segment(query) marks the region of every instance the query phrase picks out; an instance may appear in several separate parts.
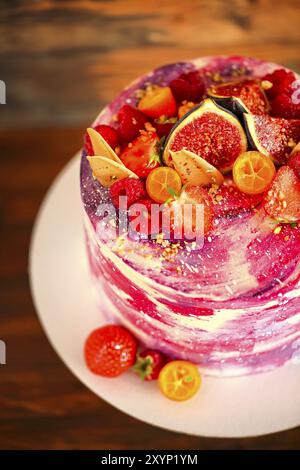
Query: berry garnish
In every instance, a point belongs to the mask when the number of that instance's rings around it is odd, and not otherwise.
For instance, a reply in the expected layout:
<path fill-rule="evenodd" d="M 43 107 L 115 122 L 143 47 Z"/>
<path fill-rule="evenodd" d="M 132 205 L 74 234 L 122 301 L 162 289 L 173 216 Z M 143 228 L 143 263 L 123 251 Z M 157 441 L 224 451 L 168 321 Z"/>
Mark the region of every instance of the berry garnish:
<path fill-rule="evenodd" d="M 134 369 L 137 373 L 143 380 L 150 381 L 157 379 L 161 370 L 168 361 L 167 357 L 159 351 L 151 349 L 145 349 L 138 354 L 136 363 Z"/>
<path fill-rule="evenodd" d="M 262 78 L 262 83 L 264 86 L 264 82 L 270 82 L 271 86 L 270 87 L 266 86 L 265 91 L 267 95 L 270 99 L 273 99 L 280 94 L 290 95 L 292 88 L 291 86 L 295 80 L 295 76 L 293 72 L 282 69 L 278 69 L 273 72 L 266 75 Z"/>
<path fill-rule="evenodd" d="M 102 125 L 98 125 L 93 129 L 100 134 L 113 150 L 114 149 L 119 145 L 119 139 L 117 131 L 109 125 L 105 125 L 101 124 Z M 85 135 L 84 144 L 85 150 L 87 155 L 93 156 L 95 154 L 94 151 L 90 137 L 87 132 Z"/>
<path fill-rule="evenodd" d="M 160 165 L 159 150 L 160 139 L 156 133 L 152 131 L 141 131 L 141 135 L 140 135 L 128 145 L 120 156 L 120 158 L 126 167 L 142 178 L 146 177 L 152 170 Z"/>
<path fill-rule="evenodd" d="M 186 361 L 180 361 L 171 361 L 164 366 L 159 375 L 159 386 L 162 393 L 168 398 L 177 401 L 182 401 L 187 400 L 194 396 L 199 389 L 201 384 L 201 377 L 197 367 L 193 363 Z"/>
<path fill-rule="evenodd" d="M 117 116 L 118 126 L 118 132 L 120 139 L 124 143 L 128 143 L 135 139 L 139 134 L 140 130 L 144 129 L 146 123 L 148 119 L 141 111 L 128 105 L 123 105 L 120 109 Z"/>
<path fill-rule="evenodd" d="M 137 346 L 137 341 L 128 330 L 121 326 L 115 325 L 107 325 L 93 331 L 86 340 L 84 351 L 86 363 L 88 367 L 93 373 L 107 377 L 117 377 L 131 367 L 135 362 Z"/>
<path fill-rule="evenodd" d="M 173 194 L 177 194 L 181 191 L 182 183 L 180 177 L 177 172 L 173 169 L 168 167 L 158 167 L 149 174 L 146 181 L 146 189 L 149 196 L 153 200 L 158 203 L 163 203 L 167 201 Z"/>
<path fill-rule="evenodd" d="M 175 124 L 177 120 L 174 116 L 173 118 L 161 118 L 154 121 L 154 126 L 156 130 L 157 135 L 161 138 L 166 136 L 168 135 Z"/>
<path fill-rule="evenodd" d="M 156 86 L 154 87 L 149 87 L 146 91 L 145 95 L 141 99 L 138 105 L 138 109 L 148 116 L 155 119 L 162 116 L 169 117 L 176 115 L 177 107 L 175 99 L 170 88 L 168 87 L 162 87 Z"/>
<path fill-rule="evenodd" d="M 170 83 L 170 87 L 178 103 L 180 103 L 185 100 L 188 101 L 199 102 L 203 97 L 205 89 L 205 85 L 201 76 L 198 72 L 195 71 L 180 75 L 177 79 L 172 80 Z"/>
<path fill-rule="evenodd" d="M 300 104 L 294 103 L 291 97 L 284 94 L 279 94 L 271 103 L 271 112 L 272 116 L 277 117 L 288 119 L 300 119 Z"/>
<path fill-rule="evenodd" d="M 283 165 L 278 171 L 269 190 L 267 191 L 264 202 L 264 207 L 267 213 L 273 218 L 279 222 L 286 223 L 292 223 L 300 220 L 300 181 L 297 177 L 293 169 Z"/>
<path fill-rule="evenodd" d="M 293 169 L 296 175 L 299 179 L 300 181 L 300 143 L 298 143 L 293 150 L 290 157 L 288 161 L 288 166 Z"/>
<path fill-rule="evenodd" d="M 119 197 L 123 196 L 127 196 L 127 207 L 129 207 L 134 203 L 140 199 L 145 198 L 146 194 L 144 187 L 144 185 L 141 180 L 133 178 L 125 178 L 113 183 L 110 187 L 110 193 L 113 203 L 116 208 L 119 208 Z"/>
<path fill-rule="evenodd" d="M 243 193 L 236 187 L 232 185 L 222 185 L 216 190 L 211 189 L 209 192 L 212 197 L 214 205 L 214 212 L 216 217 L 221 217 L 234 216 L 251 210 L 261 203 L 263 197 L 261 194 L 257 195 L 251 195 Z"/>
<path fill-rule="evenodd" d="M 274 177 L 276 172 L 274 164 L 270 157 L 266 156 L 259 152 L 255 151 L 249 151 L 244 153 L 243 153 L 238 157 L 233 166 L 233 179 L 238 189 L 244 193 L 252 195 L 263 193 L 270 184 Z"/>

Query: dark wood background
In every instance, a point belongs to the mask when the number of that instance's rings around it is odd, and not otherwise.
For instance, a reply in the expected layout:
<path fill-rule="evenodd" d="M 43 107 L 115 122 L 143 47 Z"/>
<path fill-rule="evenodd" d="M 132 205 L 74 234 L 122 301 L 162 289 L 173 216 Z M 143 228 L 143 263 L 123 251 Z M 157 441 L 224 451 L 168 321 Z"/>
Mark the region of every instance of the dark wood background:
<path fill-rule="evenodd" d="M 25 1 L 1 0 L 0 5 L 0 78 L 7 84 L 7 105 L 0 105 L 0 139 L 1 153 L 0 188 L 0 260 L 0 338 L 7 342 L 7 365 L 0 367 L 0 448 L 21 449 L 72 449 L 76 448 L 121 449 L 300 449 L 300 428 L 277 434 L 257 438 L 237 439 L 213 439 L 190 437 L 161 430 L 142 423 L 119 412 L 89 392 L 65 367 L 50 346 L 37 319 L 30 295 L 27 271 L 29 242 L 33 223 L 40 203 L 54 177 L 81 145 L 83 130 L 99 111 L 121 88 L 138 75 L 160 64 L 186 58 L 211 54 L 245 54 L 281 63 L 300 72 L 300 25 L 299 1 L 244 0 L 170 1 L 158 0 L 137 1 Z"/>

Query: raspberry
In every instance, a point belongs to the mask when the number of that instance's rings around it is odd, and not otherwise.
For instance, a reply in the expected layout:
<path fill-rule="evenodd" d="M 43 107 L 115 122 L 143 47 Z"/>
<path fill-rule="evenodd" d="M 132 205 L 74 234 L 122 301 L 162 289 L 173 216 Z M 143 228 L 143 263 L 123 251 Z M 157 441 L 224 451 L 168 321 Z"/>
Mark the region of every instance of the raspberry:
<path fill-rule="evenodd" d="M 185 100 L 190 101 L 196 102 L 200 101 L 203 96 L 205 90 L 205 86 L 202 78 L 198 72 L 195 71 L 180 75 L 177 79 L 172 80 L 169 85 L 178 103 L 180 103 Z"/>
<path fill-rule="evenodd" d="M 148 119 L 142 112 L 128 105 L 123 105 L 120 109 L 117 116 L 118 126 L 118 133 L 123 143 L 127 143 L 133 141 L 139 134 L 140 130 L 144 129 L 146 123 Z"/>
<path fill-rule="evenodd" d="M 134 203 L 140 199 L 143 199 L 146 195 L 146 193 L 142 181 L 138 179 L 128 177 L 124 179 L 117 181 L 111 185 L 110 189 L 110 193 L 113 203 L 116 208 L 119 208 L 119 196 L 127 196 L 127 207 L 129 207 Z"/>
<path fill-rule="evenodd" d="M 101 134 L 105 141 L 109 144 L 112 149 L 114 149 L 118 146 L 119 142 L 119 140 L 118 135 L 116 130 L 110 126 L 101 124 L 102 125 L 98 125 L 93 129 L 96 131 L 100 134 Z M 92 145 L 91 140 L 88 134 L 88 133 L 85 134 L 84 143 L 84 147 L 87 154 L 91 156 L 94 155 L 94 151 Z"/>
<path fill-rule="evenodd" d="M 278 95 L 284 93 L 289 95 L 292 90 L 291 86 L 295 79 L 293 72 L 282 69 L 278 69 L 274 71 L 274 72 L 263 77 L 262 80 L 271 82 L 273 85 L 271 88 L 266 90 L 267 96 L 271 99 L 275 98 Z"/>
<path fill-rule="evenodd" d="M 271 102 L 271 112 L 272 116 L 277 117 L 288 119 L 300 119 L 300 104 L 295 104 L 290 97 L 284 94 L 280 94 Z"/>

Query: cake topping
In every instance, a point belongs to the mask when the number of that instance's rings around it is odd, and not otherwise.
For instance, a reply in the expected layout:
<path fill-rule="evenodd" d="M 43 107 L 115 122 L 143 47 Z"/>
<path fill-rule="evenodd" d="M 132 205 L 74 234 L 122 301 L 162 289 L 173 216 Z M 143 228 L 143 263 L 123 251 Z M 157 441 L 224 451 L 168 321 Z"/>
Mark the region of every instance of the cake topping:
<path fill-rule="evenodd" d="M 137 178 L 139 177 L 123 165 L 106 157 L 98 156 L 89 156 L 87 158 L 90 164 L 94 177 L 105 187 L 109 187 L 116 181 L 129 177 L 133 178 Z"/>
<path fill-rule="evenodd" d="M 249 151 L 240 155 L 236 160 L 233 167 L 233 180 L 239 190 L 250 195 L 263 193 L 267 189 L 274 177 L 276 172 L 274 164 L 270 158 L 256 151 Z"/>
<path fill-rule="evenodd" d="M 142 130 L 140 135 L 130 143 L 127 146 L 120 156 L 121 160 L 126 167 L 142 178 L 146 177 L 152 170 L 160 165 L 160 158 L 159 154 L 160 146 L 160 140 L 157 134 L 152 130 L 147 132 Z"/>
<path fill-rule="evenodd" d="M 116 118 L 117 122 L 117 131 L 121 141 L 126 144 L 132 141 L 139 135 L 139 131 L 145 128 L 145 124 L 148 122 L 148 118 L 142 112 L 137 109 L 125 104 L 120 109 L 118 113 Z"/>
<path fill-rule="evenodd" d="M 119 139 L 118 135 L 116 131 L 113 127 L 104 124 L 100 124 L 93 128 L 94 132 L 99 133 L 110 147 L 110 148 L 115 150 L 119 145 Z M 91 138 L 88 131 L 87 131 L 85 135 L 85 140 L 84 144 L 85 150 L 87 155 L 97 155 L 98 150 L 98 141 L 97 137 Z M 95 144 L 97 148 L 95 152 L 95 150 Z M 104 153 L 103 156 L 107 156 Z"/>
<path fill-rule="evenodd" d="M 159 167 L 154 170 L 148 175 L 146 183 L 146 187 L 149 197 L 153 199 L 156 203 L 163 203 L 176 195 L 180 192 L 182 185 L 181 180 L 179 174 L 175 170 L 168 167 Z"/>
<path fill-rule="evenodd" d="M 212 97 L 221 105 L 227 108 L 233 112 L 236 112 L 240 114 L 247 112 L 255 114 L 264 114 L 268 112 L 270 108 L 269 103 L 259 81 L 251 79 L 246 80 L 231 82 L 212 87 L 208 93 Z"/>
<path fill-rule="evenodd" d="M 175 116 L 177 113 L 177 107 L 175 99 L 170 88 L 171 87 L 164 87 L 154 86 L 147 89 L 145 94 L 140 100 L 137 108 L 147 116 L 151 118 L 158 118 L 162 116 L 169 117 Z"/>
<path fill-rule="evenodd" d="M 260 116 L 248 114 L 244 114 L 244 118 L 247 131 L 252 147 L 255 148 L 262 153 L 270 157 L 275 161 L 281 164 L 285 164 L 293 148 L 300 139 L 300 120 L 289 120 L 271 117 L 266 115 L 264 116 Z"/>
<path fill-rule="evenodd" d="M 213 184 L 221 185 L 224 180 L 222 173 L 201 157 L 187 150 L 183 149 L 176 152 L 170 151 L 171 159 L 169 163 L 177 172 L 180 176 L 183 184 L 190 184 L 196 186 L 210 186 Z"/>
<path fill-rule="evenodd" d="M 181 120 L 173 129 L 167 140 L 163 155 L 165 163 L 169 165 L 170 157 L 169 151 L 178 151 L 183 149 L 188 150 L 202 157 L 222 172 L 230 170 L 235 160 L 241 152 L 246 151 L 247 145 L 246 135 L 239 121 L 233 114 L 216 104 L 211 99 L 205 99 L 200 106 L 194 109 Z"/>
<path fill-rule="evenodd" d="M 93 154 L 91 155 L 100 156 L 105 157 L 114 161 L 118 163 L 123 167 L 123 163 L 112 148 L 106 141 L 101 134 L 94 129 L 92 128 L 88 128 L 87 130 L 87 134 L 89 135 L 92 145 L 93 150 Z"/>

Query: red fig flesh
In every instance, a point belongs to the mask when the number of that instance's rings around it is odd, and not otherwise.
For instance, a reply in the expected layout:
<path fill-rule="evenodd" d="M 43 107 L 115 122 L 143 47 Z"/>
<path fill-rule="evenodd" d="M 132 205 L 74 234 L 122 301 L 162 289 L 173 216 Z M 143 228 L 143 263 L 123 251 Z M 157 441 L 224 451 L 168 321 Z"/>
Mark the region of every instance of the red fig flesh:
<path fill-rule="evenodd" d="M 209 91 L 209 95 L 222 106 L 238 114 L 244 113 L 265 114 L 269 111 L 269 103 L 265 94 L 258 80 L 247 79 L 242 81 L 230 82 L 220 85 L 212 87 Z"/>
<path fill-rule="evenodd" d="M 177 152 L 181 150 L 188 150 L 201 157 L 218 169 L 223 172 L 229 171 L 237 157 L 247 149 L 247 141 L 245 133 L 238 119 L 231 113 L 215 103 L 213 100 L 206 99 L 198 107 L 194 108 L 180 120 L 171 132 L 165 146 L 163 157 L 166 164 L 172 166 L 170 155 L 170 151 Z"/>
<path fill-rule="evenodd" d="M 280 164 L 285 164 L 287 161 L 289 156 L 296 144 L 300 139 L 300 120 L 288 120 L 280 118 L 274 118 L 267 115 L 258 115 L 244 114 L 244 117 L 247 133 L 252 147 L 271 158 L 276 162 Z"/>

